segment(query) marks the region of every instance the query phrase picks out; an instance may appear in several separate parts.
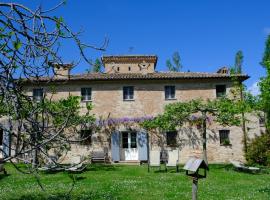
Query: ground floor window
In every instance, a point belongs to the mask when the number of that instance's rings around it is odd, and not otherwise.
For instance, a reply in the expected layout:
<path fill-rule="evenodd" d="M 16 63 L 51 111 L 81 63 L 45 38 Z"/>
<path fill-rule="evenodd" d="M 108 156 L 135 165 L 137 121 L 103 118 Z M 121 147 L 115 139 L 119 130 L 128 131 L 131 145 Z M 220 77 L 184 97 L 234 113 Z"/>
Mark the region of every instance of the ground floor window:
<path fill-rule="evenodd" d="M 166 132 L 166 138 L 167 146 L 175 147 L 177 144 L 177 132 L 175 131 L 168 131 L 170 132 Z"/>
<path fill-rule="evenodd" d="M 137 133 L 135 132 L 122 132 L 122 148 L 137 148 Z"/>
<path fill-rule="evenodd" d="M 86 130 L 81 130 L 80 134 L 81 144 L 84 145 L 91 145 L 92 141 L 92 130 L 88 129 Z"/>
<path fill-rule="evenodd" d="M 220 142 L 221 145 L 230 145 L 230 141 L 229 137 L 230 131 L 228 130 L 219 130 Z"/>

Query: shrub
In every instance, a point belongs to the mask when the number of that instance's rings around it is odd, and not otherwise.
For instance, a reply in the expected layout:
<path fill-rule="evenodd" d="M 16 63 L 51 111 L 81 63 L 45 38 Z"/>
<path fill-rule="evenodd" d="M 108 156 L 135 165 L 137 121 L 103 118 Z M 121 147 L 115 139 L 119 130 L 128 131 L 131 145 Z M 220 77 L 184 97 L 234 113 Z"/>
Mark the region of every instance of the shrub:
<path fill-rule="evenodd" d="M 266 166 L 270 166 L 270 134 L 266 133 L 263 134 L 253 139 L 249 145 L 248 146 L 248 151 L 246 155 L 246 158 L 249 164 L 257 164 Z"/>

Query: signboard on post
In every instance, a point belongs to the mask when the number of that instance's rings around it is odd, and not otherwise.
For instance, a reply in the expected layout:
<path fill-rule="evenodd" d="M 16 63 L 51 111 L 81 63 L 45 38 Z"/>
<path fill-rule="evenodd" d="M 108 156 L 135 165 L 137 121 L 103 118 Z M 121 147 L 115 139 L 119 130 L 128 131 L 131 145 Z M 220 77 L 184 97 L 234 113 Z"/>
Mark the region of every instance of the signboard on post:
<path fill-rule="evenodd" d="M 209 171 L 209 168 L 207 164 L 204 160 L 195 158 L 190 158 L 185 165 L 183 169 L 186 170 L 186 174 L 187 176 L 191 176 L 193 180 L 192 189 L 192 200 L 197 200 L 198 182 L 199 179 L 202 178 L 206 178 L 206 171 Z M 200 172 L 200 168 L 201 169 L 204 171 L 202 175 Z"/>

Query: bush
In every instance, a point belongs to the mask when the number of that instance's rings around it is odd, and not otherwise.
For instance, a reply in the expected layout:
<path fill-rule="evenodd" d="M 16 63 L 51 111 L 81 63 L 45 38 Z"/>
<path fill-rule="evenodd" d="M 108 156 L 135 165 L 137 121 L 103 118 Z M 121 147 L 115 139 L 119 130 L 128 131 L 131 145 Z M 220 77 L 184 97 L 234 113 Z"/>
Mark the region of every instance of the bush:
<path fill-rule="evenodd" d="M 253 139 L 251 143 L 248 146 L 248 151 L 246 155 L 246 158 L 249 164 L 257 164 L 266 166 L 270 166 L 270 134 L 266 133 L 263 134 Z"/>

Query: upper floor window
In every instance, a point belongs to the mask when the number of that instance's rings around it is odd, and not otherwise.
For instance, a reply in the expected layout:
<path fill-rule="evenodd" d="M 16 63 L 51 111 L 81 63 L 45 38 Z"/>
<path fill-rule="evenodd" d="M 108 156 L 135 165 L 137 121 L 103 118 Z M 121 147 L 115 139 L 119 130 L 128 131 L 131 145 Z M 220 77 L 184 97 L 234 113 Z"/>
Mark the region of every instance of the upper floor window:
<path fill-rule="evenodd" d="M 0 129 L 0 146 L 4 145 L 3 144 L 3 129 Z"/>
<path fill-rule="evenodd" d="M 40 102 L 43 98 L 43 89 L 41 88 L 37 89 L 33 89 L 33 100 L 38 101 L 36 102 Z"/>
<path fill-rule="evenodd" d="M 224 97 L 226 94 L 226 85 L 216 85 L 216 97 Z"/>
<path fill-rule="evenodd" d="M 229 137 L 230 131 L 228 130 L 219 130 L 220 142 L 221 145 L 230 145 L 230 141 Z"/>
<path fill-rule="evenodd" d="M 177 132 L 175 131 L 168 131 L 170 132 L 166 132 L 166 136 L 167 146 L 175 147 L 177 144 Z"/>
<path fill-rule="evenodd" d="M 175 99 L 175 86 L 165 86 L 165 99 L 167 100 L 171 99 Z"/>
<path fill-rule="evenodd" d="M 133 100 L 134 98 L 134 87 L 132 86 L 124 86 L 123 89 L 123 100 Z"/>
<path fill-rule="evenodd" d="M 80 134 L 81 144 L 84 145 L 91 145 L 92 141 L 92 130 L 88 129 L 86 130 L 81 130 Z"/>
<path fill-rule="evenodd" d="M 92 94 L 91 88 L 81 88 L 81 100 L 84 101 L 91 101 L 91 92 Z"/>

